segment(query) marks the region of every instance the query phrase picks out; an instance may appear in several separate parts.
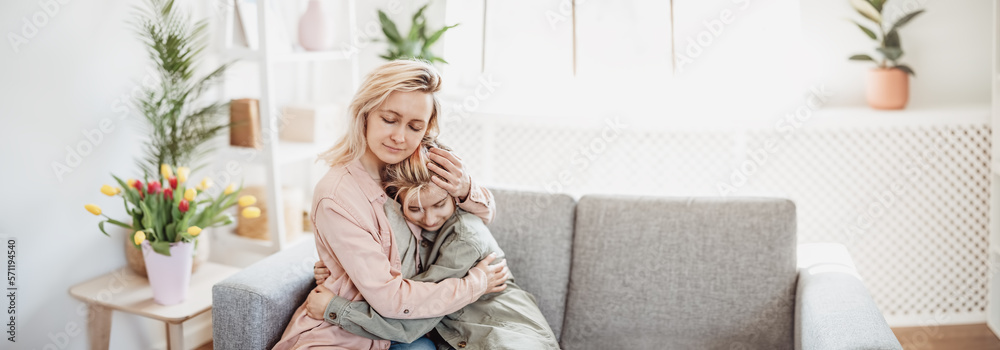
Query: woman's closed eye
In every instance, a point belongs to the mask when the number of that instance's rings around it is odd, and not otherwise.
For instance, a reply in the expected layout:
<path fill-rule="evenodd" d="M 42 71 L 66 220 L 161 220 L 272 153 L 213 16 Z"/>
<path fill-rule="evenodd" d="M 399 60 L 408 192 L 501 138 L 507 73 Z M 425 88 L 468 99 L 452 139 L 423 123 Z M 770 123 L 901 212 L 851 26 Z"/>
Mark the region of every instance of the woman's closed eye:
<path fill-rule="evenodd" d="M 395 124 L 396 122 L 396 120 L 392 120 L 382 117 L 383 121 L 387 124 Z"/>

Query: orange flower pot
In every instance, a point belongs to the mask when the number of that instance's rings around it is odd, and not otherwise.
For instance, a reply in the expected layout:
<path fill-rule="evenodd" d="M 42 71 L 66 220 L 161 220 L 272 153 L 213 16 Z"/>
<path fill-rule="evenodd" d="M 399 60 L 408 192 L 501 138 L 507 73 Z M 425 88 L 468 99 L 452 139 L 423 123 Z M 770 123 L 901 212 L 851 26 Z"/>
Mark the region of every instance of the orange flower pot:
<path fill-rule="evenodd" d="M 908 101 L 909 91 L 909 77 L 907 73 L 899 69 L 893 68 L 877 68 L 869 71 L 867 79 L 867 101 L 870 106 L 875 109 L 890 110 L 897 110 L 905 108 Z"/>

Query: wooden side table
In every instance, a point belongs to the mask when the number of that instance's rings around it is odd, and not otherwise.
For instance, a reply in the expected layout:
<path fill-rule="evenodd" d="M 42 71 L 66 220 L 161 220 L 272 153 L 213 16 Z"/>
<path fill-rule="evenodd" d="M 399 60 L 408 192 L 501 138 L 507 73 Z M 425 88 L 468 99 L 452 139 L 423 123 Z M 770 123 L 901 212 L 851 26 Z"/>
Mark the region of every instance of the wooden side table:
<path fill-rule="evenodd" d="M 189 293 L 185 302 L 168 306 L 156 304 L 153 300 L 152 291 L 147 278 L 136 274 L 126 267 L 69 288 L 69 293 L 74 297 L 88 304 L 89 315 L 88 320 L 88 331 L 91 350 L 108 350 L 110 341 L 112 309 L 166 322 L 166 331 L 169 349 L 183 350 L 183 332 L 182 323 L 211 309 L 212 299 L 212 286 L 239 271 L 239 268 L 206 262 L 192 275 Z"/>

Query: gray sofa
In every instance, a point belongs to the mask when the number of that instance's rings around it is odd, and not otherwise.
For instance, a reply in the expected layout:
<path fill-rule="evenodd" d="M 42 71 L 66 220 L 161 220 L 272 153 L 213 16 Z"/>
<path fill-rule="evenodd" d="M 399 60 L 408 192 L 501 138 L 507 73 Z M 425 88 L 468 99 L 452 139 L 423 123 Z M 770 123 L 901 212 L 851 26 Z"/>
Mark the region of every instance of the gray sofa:
<path fill-rule="evenodd" d="M 797 245 L 795 206 L 790 200 L 766 198 L 660 198 L 587 195 L 577 201 L 566 195 L 494 190 L 498 213 L 490 228 L 505 252 L 518 284 L 533 294 L 564 349 L 902 349 L 856 273 L 845 248 L 835 244 Z M 314 243 L 289 248 L 249 267 L 213 287 L 213 332 L 215 349 L 268 349 L 279 339 L 291 315 L 314 285 L 311 265 L 317 260 Z"/>

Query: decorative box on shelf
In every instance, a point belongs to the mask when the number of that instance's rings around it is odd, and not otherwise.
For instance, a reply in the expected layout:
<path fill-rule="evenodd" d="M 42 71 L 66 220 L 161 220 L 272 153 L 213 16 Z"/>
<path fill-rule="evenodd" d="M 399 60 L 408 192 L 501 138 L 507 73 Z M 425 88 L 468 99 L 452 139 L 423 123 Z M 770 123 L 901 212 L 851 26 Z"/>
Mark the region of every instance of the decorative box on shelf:
<path fill-rule="evenodd" d="M 343 132 L 343 127 L 341 106 L 337 104 L 291 104 L 284 107 L 282 111 L 279 138 L 283 141 L 306 143 L 321 142 L 328 143 L 339 136 L 339 133 Z"/>
<path fill-rule="evenodd" d="M 230 145 L 234 146 L 245 147 L 260 149 L 261 132 L 259 107 L 258 100 L 247 98 L 245 99 L 235 99 L 230 102 L 230 121 L 232 124 L 230 127 Z"/>

